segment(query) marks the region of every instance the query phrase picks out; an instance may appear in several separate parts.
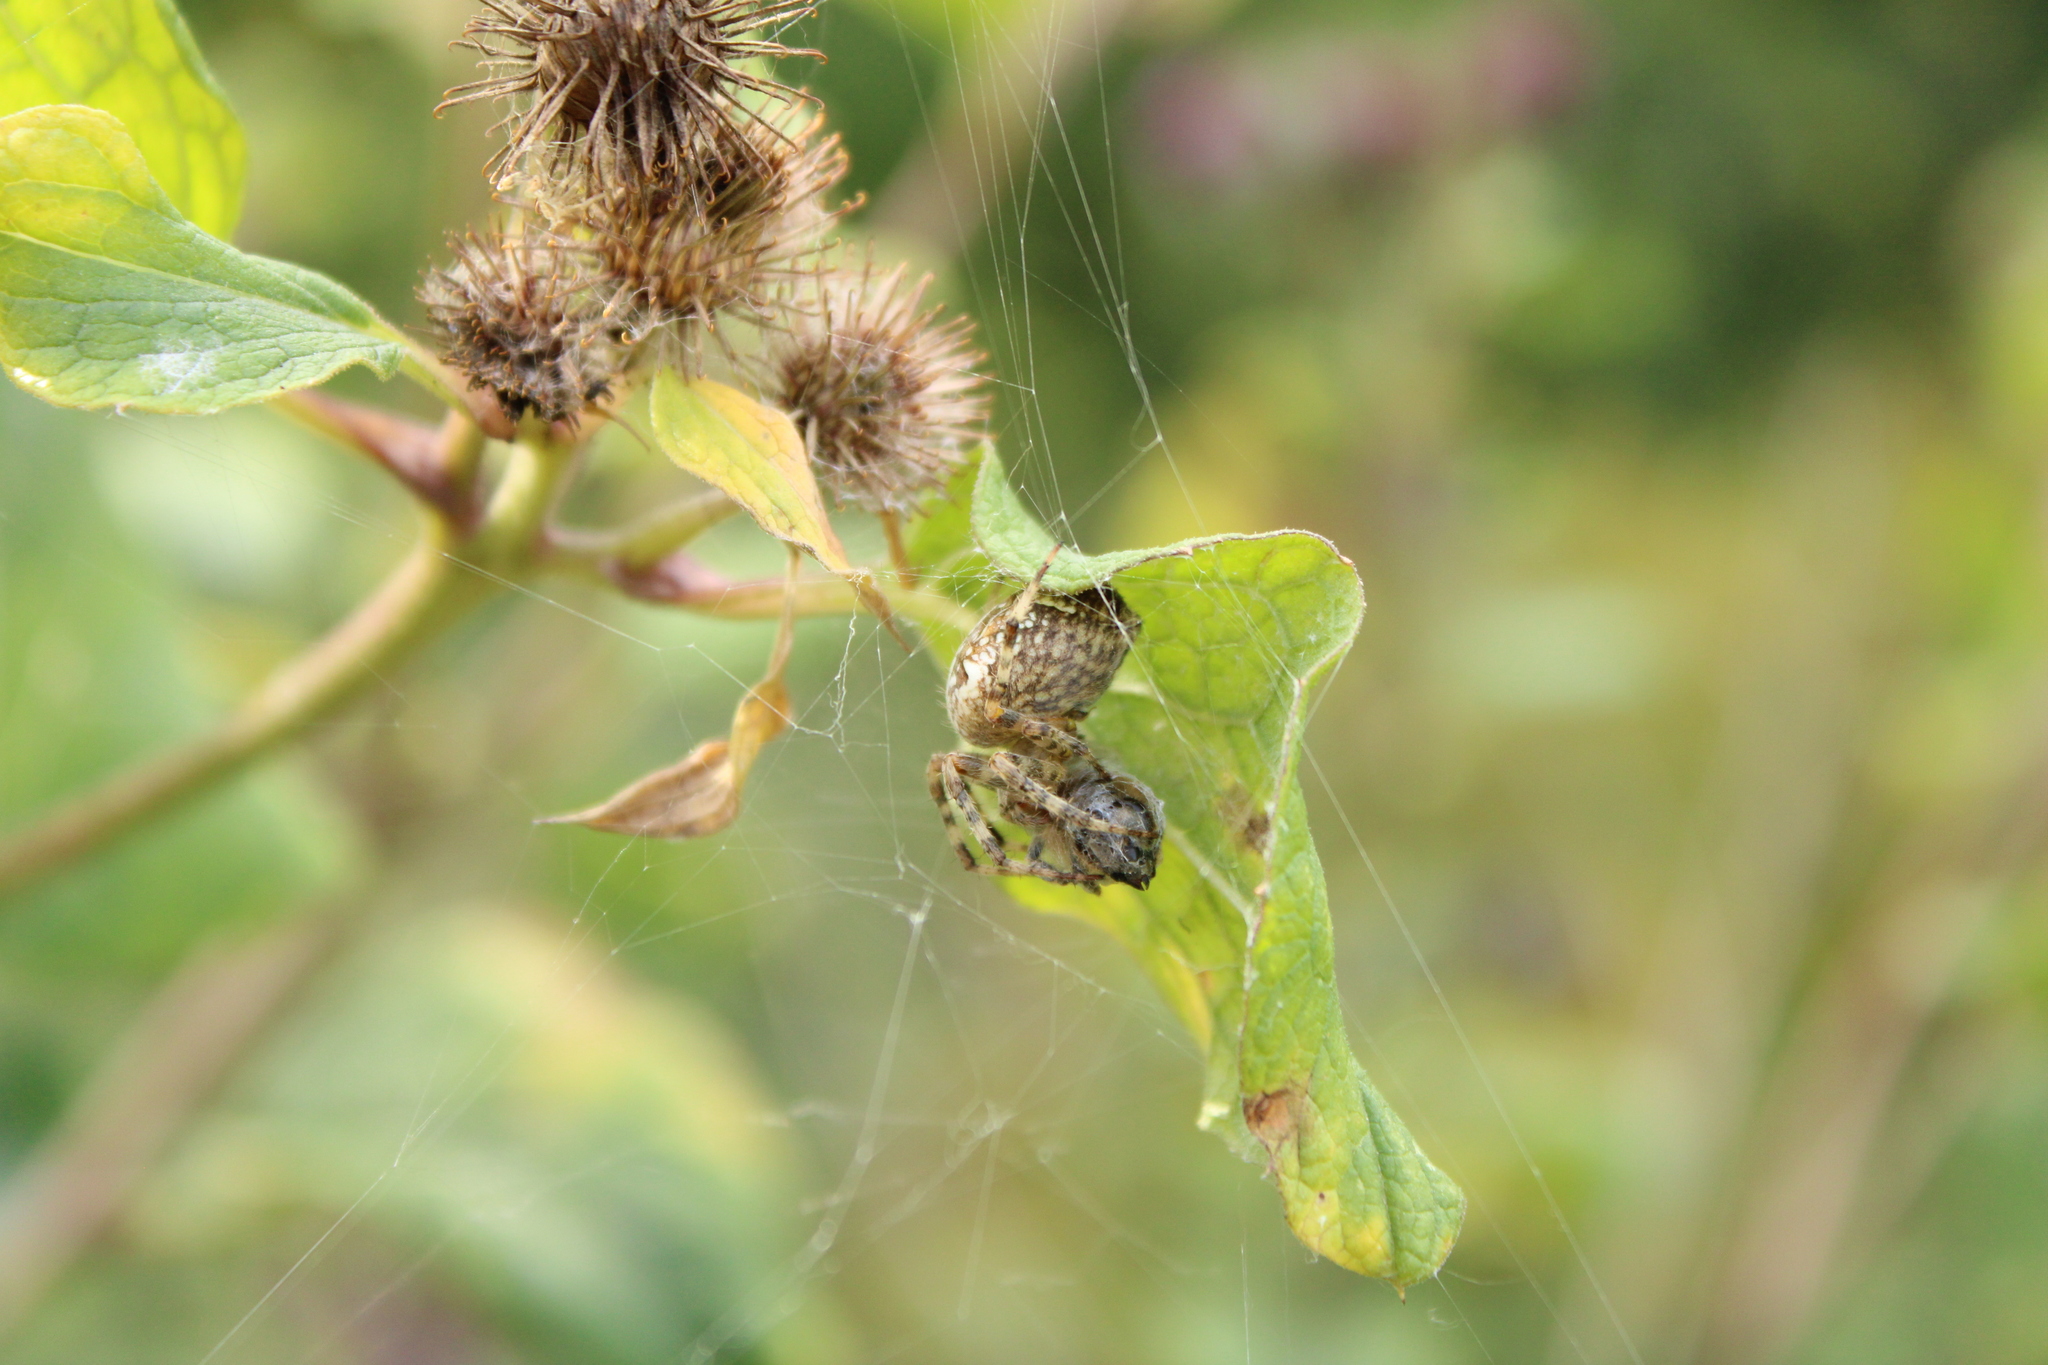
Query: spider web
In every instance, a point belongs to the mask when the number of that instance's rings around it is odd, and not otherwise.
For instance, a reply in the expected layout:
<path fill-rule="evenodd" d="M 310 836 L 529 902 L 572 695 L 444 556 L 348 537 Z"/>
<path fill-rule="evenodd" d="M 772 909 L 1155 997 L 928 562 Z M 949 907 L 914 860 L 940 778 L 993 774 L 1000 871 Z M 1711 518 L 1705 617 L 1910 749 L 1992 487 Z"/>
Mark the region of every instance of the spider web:
<path fill-rule="evenodd" d="M 732 1012 L 806 1164 L 785 1253 L 674 1358 L 724 1360 L 821 1300 L 848 1326 L 847 1361 L 1144 1358 L 1207 1361 L 1536 1359 L 1611 1360 L 1635 1357 L 1590 1260 L 1411 926 L 1324 769 L 1311 731 L 1311 796 L 1338 885 L 1370 881 L 1378 903 L 1336 903 L 1340 939 L 1372 915 L 1392 920 L 1434 1008 L 1405 1017 L 1379 1017 L 1349 989 L 1360 1053 L 1433 1155 L 1475 1198 L 1468 1238 L 1485 1236 L 1517 1269 L 1506 1283 L 1447 1275 L 1397 1303 L 1385 1289 L 1312 1262 L 1285 1231 L 1272 1190 L 1192 1125 L 1201 1054 L 1115 945 L 1082 926 L 1027 914 L 955 864 L 922 786 L 926 756 L 951 744 L 937 699 L 938 671 L 859 621 L 803 623 L 792 678 L 799 724 L 762 758 L 741 821 L 721 838 L 682 848 L 554 830 L 524 831 L 498 866 L 468 868 L 447 882 L 463 898 L 551 896 L 570 1002 L 602 973 L 689 980 L 692 945 L 710 941 L 745 980 L 697 984 Z M 995 246 L 992 267 L 970 275 L 971 310 L 1021 364 L 1004 451 L 1061 537 L 1144 470 L 1181 480 L 1152 399 L 1155 373 L 1133 329 L 1119 200 L 1092 189 L 1078 155 L 1123 147 L 1099 61 L 1115 14 L 1103 7 L 1090 23 L 1019 31 L 977 12 L 978 32 L 952 34 L 946 56 L 995 51 L 1037 83 L 990 86 L 966 131 L 993 139 L 1022 121 L 1020 143 L 976 147 L 971 197 L 954 185 L 959 223 L 987 222 Z M 546 585 L 523 592 L 519 659 L 576 653 L 662 699 L 650 767 L 715 734 L 766 647 L 766 631 L 552 592 Z M 1039 393 L 1042 329 L 1033 312 L 1046 206 L 1084 263 L 1093 297 L 1069 302 L 1103 329 L 1124 359 L 1142 423 L 1117 461 L 1070 502 Z M 345 524 L 363 544 L 397 547 L 410 531 L 384 504 L 331 494 L 315 475 L 238 457 L 202 429 L 116 418 L 128 435 L 250 496 L 252 526 L 286 500 Z M 295 1299 L 364 1227 L 392 1183 L 381 1173 L 305 1240 L 203 1360 L 252 1359 L 262 1321 L 293 1312 Z M 1559 1258 L 1520 1246 L 1526 1225 L 1488 1206 L 1501 1181 L 1462 1170 L 1460 1125 L 1478 1121 L 1505 1129 L 1523 1167 L 1514 1197 L 1539 1199 L 1569 1250 L 1562 1284 L 1536 1267 Z M 393 1174 L 420 1162 L 511 1058 L 489 1050 L 445 1059 L 388 1159 Z M 561 808 L 539 761 L 507 773 L 484 763 L 463 798 L 502 827 Z M 367 724 L 434 737 L 459 727 L 464 698 L 443 686 L 390 679 Z M 1439 1112 L 1442 1083 L 1418 1083 L 1431 1049 L 1402 1046 L 1416 1031 L 1452 1034 L 1483 1116 Z M 358 1318 L 445 1269 L 432 1248 L 353 1300 Z M 780 553 L 734 526 L 712 538 L 711 557 L 772 572 Z M 1210 530 L 1184 494 L 1191 532 Z M 901 26 L 907 68 L 919 36 Z M 1077 99 L 1075 70 L 1098 97 Z"/>

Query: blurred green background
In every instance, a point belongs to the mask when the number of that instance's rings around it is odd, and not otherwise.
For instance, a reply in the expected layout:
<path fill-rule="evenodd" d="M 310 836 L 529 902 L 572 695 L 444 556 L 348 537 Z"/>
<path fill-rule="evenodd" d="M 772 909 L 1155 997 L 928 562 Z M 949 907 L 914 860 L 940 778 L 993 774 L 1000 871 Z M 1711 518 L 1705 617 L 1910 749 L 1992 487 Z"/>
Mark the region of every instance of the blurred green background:
<path fill-rule="evenodd" d="M 1315 716 L 1307 776 L 1359 1054 L 1473 1207 L 1442 1280 L 1397 1297 L 1302 1253 L 1257 1172 L 1193 1130 L 1199 1062 L 1130 962 L 1080 926 L 1033 917 L 954 868 L 920 778 L 946 734 L 933 670 L 860 623 L 807 622 L 792 675 L 803 726 L 764 758 L 739 825 L 702 846 L 649 845 L 532 826 L 720 733 L 768 635 L 563 586 L 497 602 L 287 757 L 27 895 L 0 917 L 0 1172 L 24 1162 L 73 1105 L 117 1113 L 140 1077 L 109 1063 L 165 1031 L 147 1002 L 282 926 L 345 922 L 347 933 L 79 1260 L 0 1342 L 7 1362 L 1329 1362 L 2032 1362 L 2048 1359 L 2048 655 L 2040 467 L 2048 440 L 2048 6 L 2008 0 L 1615 0 L 1581 7 L 1387 0 L 830 0 L 804 31 L 832 60 L 796 76 L 825 98 L 870 205 L 855 221 L 981 321 L 1010 466 L 1089 549 L 1286 525 L 1323 532 L 1359 563 L 1371 605 L 1363 637 Z M 58 412 L 0 393 L 0 821 L 10 824 L 203 723 L 357 600 L 409 541 L 411 511 L 373 472 L 259 411 L 200 422 Z M 189 0 L 186 11 L 253 142 L 244 247 L 329 271 L 399 319 L 442 235 L 483 212 L 487 113 L 429 114 L 465 72 L 462 0 Z M 616 516 L 682 482 L 622 440 L 602 448 L 579 514 Z M 712 557 L 772 572 L 780 553 L 727 526 Z"/>

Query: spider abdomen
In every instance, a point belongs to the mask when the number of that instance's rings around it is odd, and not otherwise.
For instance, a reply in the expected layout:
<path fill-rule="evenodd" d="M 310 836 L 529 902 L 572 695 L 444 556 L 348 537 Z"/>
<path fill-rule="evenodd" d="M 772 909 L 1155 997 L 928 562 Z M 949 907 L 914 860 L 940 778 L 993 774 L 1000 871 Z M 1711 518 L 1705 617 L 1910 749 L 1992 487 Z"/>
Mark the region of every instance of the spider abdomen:
<path fill-rule="evenodd" d="M 964 742 L 986 748 L 1033 748 L 1004 717 L 1005 710 L 1069 730 L 1103 697 L 1127 653 L 1140 621 L 1115 590 L 1104 585 L 1075 594 L 1041 593 L 1021 617 L 1014 612 L 1015 599 L 997 604 L 986 613 L 955 656 L 947 687 L 948 716 Z"/>

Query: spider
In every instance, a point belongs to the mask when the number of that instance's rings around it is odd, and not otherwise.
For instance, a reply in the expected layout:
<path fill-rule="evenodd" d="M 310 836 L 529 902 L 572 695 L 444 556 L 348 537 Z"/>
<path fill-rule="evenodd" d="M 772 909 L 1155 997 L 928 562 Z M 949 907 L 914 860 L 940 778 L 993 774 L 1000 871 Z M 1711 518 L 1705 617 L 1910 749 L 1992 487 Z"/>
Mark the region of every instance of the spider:
<path fill-rule="evenodd" d="M 1051 554 L 1028 586 L 984 615 L 956 653 L 945 690 L 949 718 L 963 742 L 997 752 L 936 754 L 928 767 L 928 788 L 964 868 L 987 875 L 1025 875 L 1096 891 L 1105 878 L 1144 890 L 1156 873 L 1163 827 L 1158 800 L 1141 782 L 1108 770 L 1092 753 L 1075 728 L 1107 690 L 1141 622 L 1116 591 L 1105 585 L 1070 594 L 1041 590 Z M 1025 858 L 1015 858 L 986 818 L 971 789 L 977 785 L 996 793 L 1001 818 L 1031 833 Z M 989 861 L 976 859 L 976 845 Z"/>

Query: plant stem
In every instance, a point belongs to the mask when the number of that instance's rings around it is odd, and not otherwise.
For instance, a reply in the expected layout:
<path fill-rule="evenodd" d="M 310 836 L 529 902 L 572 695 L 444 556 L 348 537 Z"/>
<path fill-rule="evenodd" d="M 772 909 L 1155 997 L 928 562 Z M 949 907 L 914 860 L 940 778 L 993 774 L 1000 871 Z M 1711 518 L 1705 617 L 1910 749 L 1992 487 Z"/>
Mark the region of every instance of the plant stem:
<path fill-rule="evenodd" d="M 574 448 L 556 444 L 545 436 L 531 436 L 513 447 L 512 457 L 491 497 L 478 532 L 460 552 L 464 561 L 515 573 L 530 564 L 543 545 L 543 529 L 559 497 L 574 460 Z"/>
<path fill-rule="evenodd" d="M 650 513 L 617 531 L 592 532 L 558 528 L 551 533 L 550 548 L 554 554 L 596 565 L 611 559 L 628 569 L 642 569 L 697 538 L 700 534 L 741 511 L 740 505 L 721 491 L 712 490 L 683 498 Z"/>
<path fill-rule="evenodd" d="M 786 596 L 793 602 L 796 615 L 806 617 L 859 614 L 865 609 L 853 585 L 841 578 L 805 578 L 791 585 L 782 579 L 734 580 L 684 553 L 673 553 L 635 572 L 616 559 L 593 560 L 574 553 L 561 556 L 555 567 L 606 583 L 632 598 L 722 619 L 775 619 L 781 614 Z M 897 586 L 879 578 L 871 584 L 892 610 L 926 626 L 963 634 L 974 626 L 976 613 L 942 594 L 926 588 Z"/>
<path fill-rule="evenodd" d="M 318 433 L 370 456 L 418 499 L 460 527 L 472 524 L 477 513 L 472 486 L 476 461 L 483 439 L 482 432 L 466 416 L 452 411 L 440 431 L 395 413 L 348 402 L 315 389 L 293 391 L 271 401 L 270 408 Z"/>
<path fill-rule="evenodd" d="M 333 710 L 423 636 L 441 608 L 466 595 L 491 590 L 487 582 L 461 572 L 445 553 L 437 527 L 426 536 L 365 603 L 313 647 L 279 669 L 253 696 L 212 732 L 130 768 L 0 844 L 0 896 L 15 891 L 213 784 Z"/>
<path fill-rule="evenodd" d="M 918 576 L 909 556 L 902 532 L 901 519 L 895 511 L 886 509 L 879 513 L 879 520 L 884 533 L 892 568 L 895 572 L 897 582 L 905 588 L 914 588 L 917 584 Z"/>
<path fill-rule="evenodd" d="M 201 792 L 333 711 L 460 611 L 551 560 L 642 597 L 721 618 L 774 619 L 784 611 L 786 585 L 780 580 L 734 583 L 672 551 L 737 509 L 722 493 L 679 502 L 610 537 L 550 533 L 546 523 L 575 464 L 575 450 L 555 432 L 529 431 L 519 445 L 472 534 L 465 518 L 437 507 L 419 544 L 369 599 L 327 636 L 282 668 L 213 732 L 139 763 L 0 843 L 0 898 L 23 887 Z M 936 593 L 898 586 L 880 590 L 896 610 L 928 625 L 959 631 L 972 623 L 961 607 Z M 853 587 L 840 579 L 803 581 L 793 589 L 793 610 L 804 616 L 851 614 L 861 609 Z M 443 465 L 465 479 L 477 445 L 475 426 L 452 418 L 439 437 Z"/>

